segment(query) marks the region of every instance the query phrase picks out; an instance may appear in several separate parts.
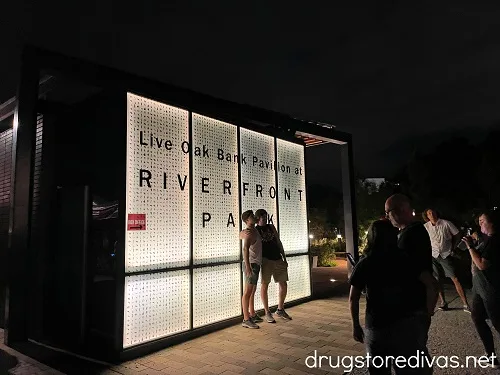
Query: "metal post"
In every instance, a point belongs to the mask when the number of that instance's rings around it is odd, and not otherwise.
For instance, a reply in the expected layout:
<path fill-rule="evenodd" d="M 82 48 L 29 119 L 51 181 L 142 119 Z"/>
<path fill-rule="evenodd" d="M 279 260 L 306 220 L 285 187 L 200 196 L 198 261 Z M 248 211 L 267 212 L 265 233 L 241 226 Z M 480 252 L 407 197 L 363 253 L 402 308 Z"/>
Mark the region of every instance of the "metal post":
<path fill-rule="evenodd" d="M 354 167 L 352 145 L 352 140 L 350 140 L 341 147 L 342 172 L 343 188 L 344 216 L 345 226 L 346 252 L 352 255 L 357 262 L 358 259 L 358 235 L 356 211 L 355 196 L 355 186 Z M 352 265 L 348 261 L 348 274 L 350 277 L 352 270 Z"/>
<path fill-rule="evenodd" d="M 38 95 L 39 70 L 37 65 L 36 54 L 32 49 L 27 48 L 23 52 L 21 66 L 21 72 L 17 98 L 17 103 L 14 115 L 13 134 L 12 167 L 12 180 L 9 225 L 8 258 L 8 276 L 6 291 L 5 334 L 5 344 L 10 345 L 14 342 L 27 341 L 27 324 L 28 310 L 26 295 L 29 285 L 32 280 L 29 271 L 32 199 L 34 159 L 37 115 L 36 106 Z"/>

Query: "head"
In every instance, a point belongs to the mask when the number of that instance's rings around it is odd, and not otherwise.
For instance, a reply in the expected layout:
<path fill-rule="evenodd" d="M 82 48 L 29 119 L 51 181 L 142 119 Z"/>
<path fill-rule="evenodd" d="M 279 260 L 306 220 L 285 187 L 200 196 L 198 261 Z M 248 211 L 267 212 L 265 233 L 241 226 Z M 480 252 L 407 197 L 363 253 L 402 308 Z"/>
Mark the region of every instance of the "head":
<path fill-rule="evenodd" d="M 243 222 L 248 226 L 246 227 L 252 227 L 255 225 L 256 221 L 255 215 L 254 214 L 252 210 L 248 210 L 243 213 L 241 217 Z"/>
<path fill-rule="evenodd" d="M 368 229 L 367 238 L 367 243 L 366 252 L 369 254 L 377 254 L 388 250 L 397 248 L 397 231 L 393 225 L 387 220 L 378 220 L 373 222 Z"/>
<path fill-rule="evenodd" d="M 489 210 L 491 211 L 486 211 L 482 213 L 479 217 L 479 225 L 483 234 L 490 236 L 497 232 L 497 228 L 499 227 L 500 223 L 500 213 L 496 210 Z"/>
<path fill-rule="evenodd" d="M 268 214 L 266 210 L 262 209 L 258 209 L 255 214 L 256 220 L 258 225 L 263 226 L 267 224 Z"/>
<path fill-rule="evenodd" d="M 386 216 L 394 226 L 401 229 L 405 227 L 411 223 L 414 219 L 413 215 L 413 211 L 411 207 L 410 201 L 408 197 L 402 194 L 394 194 L 386 200 L 385 205 L 385 210 Z"/>
<path fill-rule="evenodd" d="M 435 210 L 431 208 L 427 208 L 424 212 L 424 219 L 426 222 L 431 221 L 431 223 L 435 224 L 439 219 L 440 217 L 439 213 Z"/>

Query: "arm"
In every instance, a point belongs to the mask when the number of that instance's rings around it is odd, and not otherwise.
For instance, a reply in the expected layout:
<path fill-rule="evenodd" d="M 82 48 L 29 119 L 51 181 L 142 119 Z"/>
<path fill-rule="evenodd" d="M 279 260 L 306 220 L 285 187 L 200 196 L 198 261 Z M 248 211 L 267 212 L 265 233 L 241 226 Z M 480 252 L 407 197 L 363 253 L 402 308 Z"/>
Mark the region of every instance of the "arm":
<path fill-rule="evenodd" d="M 279 237 L 279 235 L 274 225 L 272 223 L 271 225 L 272 229 L 275 235 L 280 249 L 280 253 L 284 261 L 286 262 L 286 257 L 285 253 L 284 248 L 281 241 Z"/>
<path fill-rule="evenodd" d="M 425 285 L 426 289 L 427 305 L 427 310 L 430 316 L 434 315 L 434 311 L 438 298 L 439 290 L 437 281 L 430 272 L 425 270 L 426 271 L 421 272 L 419 276 L 419 280 Z"/>
<path fill-rule="evenodd" d="M 461 236 L 460 232 L 452 222 L 449 221 L 447 222 L 449 231 L 452 238 L 452 251 L 455 249 L 461 240 L 462 236 Z"/>
<path fill-rule="evenodd" d="M 466 244 L 472 259 L 472 260 L 479 270 L 484 270 L 488 268 L 490 264 L 489 263 L 487 259 L 483 258 L 479 252 L 472 246 L 472 239 L 469 237 L 464 237 L 463 239 Z"/>
<path fill-rule="evenodd" d="M 349 303 L 352 322 L 353 330 L 353 336 L 354 340 L 363 343 L 364 334 L 359 320 L 359 302 L 361 294 L 361 289 L 351 285 L 349 299 Z"/>
<path fill-rule="evenodd" d="M 245 240 L 249 238 L 250 236 L 250 229 L 247 228 L 247 229 L 242 230 L 239 235 L 239 238 L 243 240 Z"/>
<path fill-rule="evenodd" d="M 253 238 L 251 235 L 250 236 L 249 235 L 245 241 L 244 239 L 243 252 L 243 257 L 245 265 L 245 273 L 249 278 L 251 275 L 251 271 L 249 259 L 249 253 L 250 243 Z"/>

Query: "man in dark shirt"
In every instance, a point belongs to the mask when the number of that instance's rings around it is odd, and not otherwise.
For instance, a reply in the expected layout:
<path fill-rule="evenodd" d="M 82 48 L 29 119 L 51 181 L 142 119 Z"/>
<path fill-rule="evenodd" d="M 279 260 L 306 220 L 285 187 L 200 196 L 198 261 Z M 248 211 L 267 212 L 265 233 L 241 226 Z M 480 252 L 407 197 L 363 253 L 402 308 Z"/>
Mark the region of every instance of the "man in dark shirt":
<path fill-rule="evenodd" d="M 429 270 L 422 272 L 419 264 L 415 262 L 408 252 L 398 248 L 397 232 L 388 220 L 378 220 L 371 225 L 368 232 L 368 255 L 357 264 L 350 278 L 351 289 L 349 299 L 353 325 L 353 338 L 357 341 L 366 343 L 368 352 L 373 360 L 368 366 L 370 374 L 391 374 L 389 362 L 382 368 L 377 368 L 374 356 L 389 359 L 401 356 L 407 359 L 417 354 L 423 354 L 428 357 L 427 344 L 429 313 L 426 307 L 426 298 L 414 298 L 421 285 L 420 279 L 429 280 L 433 278 Z M 396 374 L 432 374 L 432 368 L 423 364 L 412 369 L 403 363 L 396 364 L 395 368 Z M 366 301 L 365 332 L 361 327 L 359 321 L 359 299 L 361 292 L 366 287 Z"/>
<path fill-rule="evenodd" d="M 394 226 L 400 229 L 398 240 L 398 248 L 407 253 L 411 260 L 417 272 L 418 276 L 413 285 L 409 288 L 408 293 L 413 294 L 420 311 L 423 313 L 425 334 L 427 338 L 432 316 L 437 302 L 439 285 L 432 275 L 432 248 L 429 234 L 422 223 L 414 219 L 413 212 L 408 197 L 401 194 L 394 194 L 385 201 L 385 210 L 386 216 Z"/>
<path fill-rule="evenodd" d="M 414 286 L 414 282 L 417 278 L 417 267 L 414 267 L 409 256 L 405 253 L 396 248 L 379 255 L 369 255 L 360 260 L 354 269 L 350 279 L 349 283 L 362 291 L 366 286 L 367 294 L 367 303 L 365 320 L 367 328 L 383 328 L 402 318 L 408 317 L 421 310 L 420 302 L 415 299 L 414 295 L 408 292 L 408 288 Z"/>

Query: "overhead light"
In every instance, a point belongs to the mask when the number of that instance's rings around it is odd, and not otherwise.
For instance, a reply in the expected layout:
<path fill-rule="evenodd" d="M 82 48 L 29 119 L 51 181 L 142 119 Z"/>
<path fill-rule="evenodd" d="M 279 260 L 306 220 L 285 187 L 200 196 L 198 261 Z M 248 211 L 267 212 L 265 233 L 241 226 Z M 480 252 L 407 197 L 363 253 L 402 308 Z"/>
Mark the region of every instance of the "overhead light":
<path fill-rule="evenodd" d="M 334 279 L 330 279 L 331 282 L 336 282 L 336 280 Z"/>

